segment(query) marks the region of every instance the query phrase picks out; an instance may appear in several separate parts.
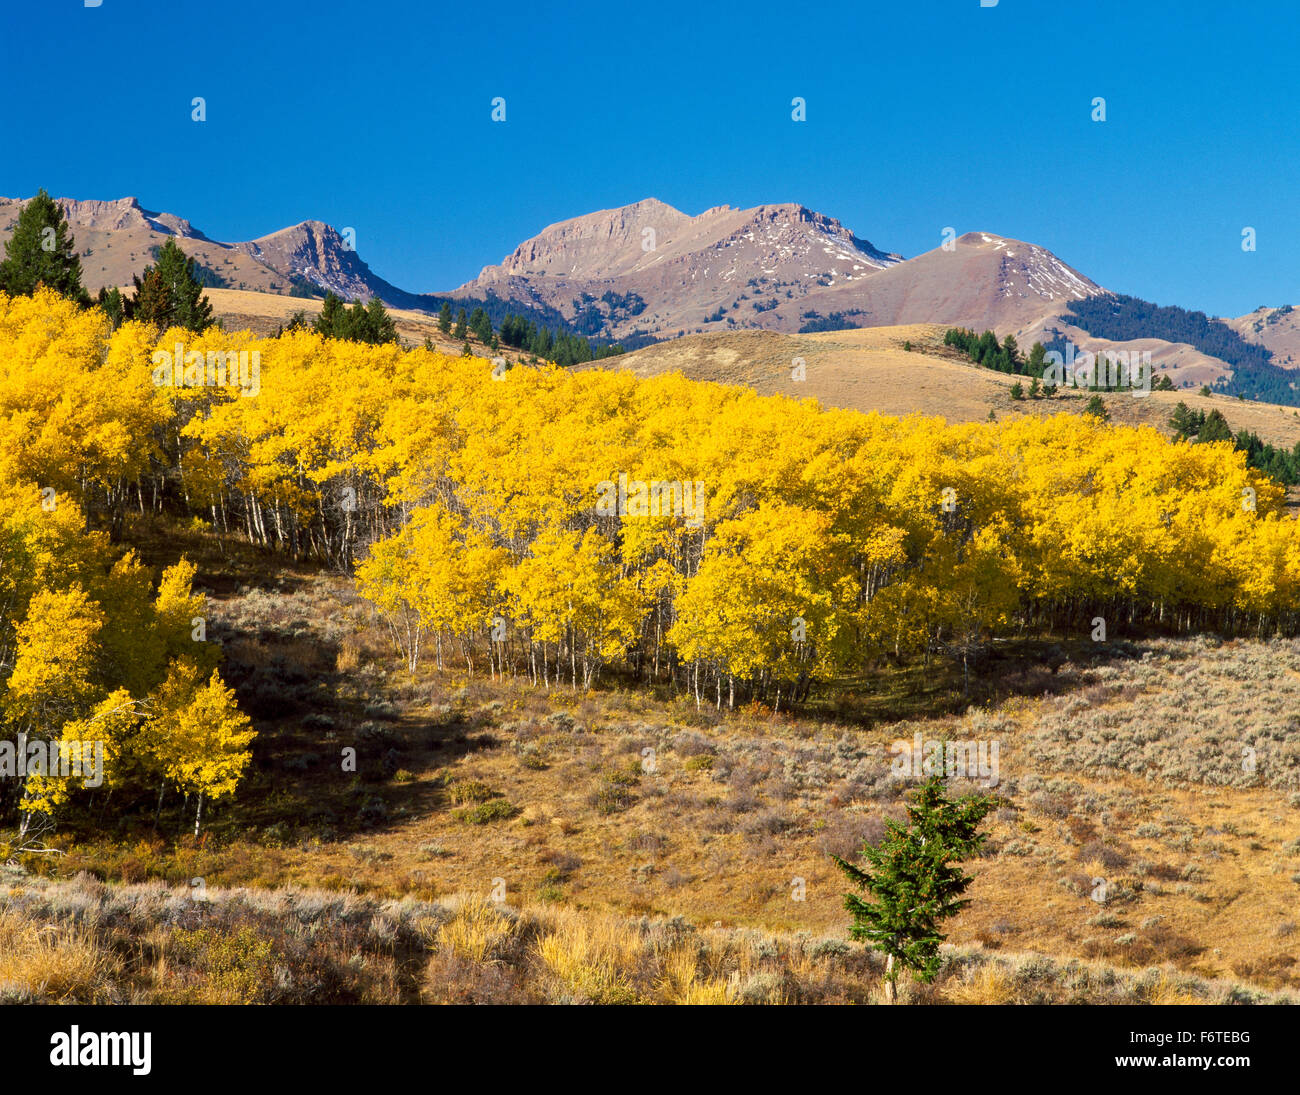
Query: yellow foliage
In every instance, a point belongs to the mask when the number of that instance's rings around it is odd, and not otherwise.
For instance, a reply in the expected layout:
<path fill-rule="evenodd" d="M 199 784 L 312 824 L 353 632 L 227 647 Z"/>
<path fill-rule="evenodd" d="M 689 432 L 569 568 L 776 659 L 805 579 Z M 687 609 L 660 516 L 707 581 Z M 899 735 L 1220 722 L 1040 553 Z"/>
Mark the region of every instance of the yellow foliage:
<path fill-rule="evenodd" d="M 120 529 L 136 510 L 166 510 L 273 548 L 354 568 L 360 591 L 386 619 L 413 672 L 430 641 L 440 664 L 455 645 L 471 671 L 486 647 L 493 669 L 524 665 L 540 681 L 589 686 L 606 665 L 677 680 L 717 700 L 800 696 L 814 679 L 859 674 L 883 653 L 946 651 L 961 659 L 1002 632 L 1042 621 L 1076 626 L 1096 616 L 1235 630 L 1300 627 L 1300 524 L 1283 511 L 1284 493 L 1229 443 L 1191 444 L 1069 413 L 969 425 L 841 411 L 670 374 L 644 380 L 617 370 L 511 369 L 499 378 L 484 359 L 326 339 L 305 330 L 270 339 L 212 329 L 199 336 L 126 323 L 113 333 L 101 315 L 42 291 L 29 299 L 0 296 L 0 665 L 11 665 L 5 716 L 54 741 L 119 688 L 143 705 L 141 769 L 212 797 L 234 789 L 247 730 L 213 673 L 218 653 L 192 632 L 205 611 L 186 561 L 166 571 L 155 593 L 150 571 L 85 526 Z M 181 386 L 160 382 L 154 359 L 195 361 Z M 212 370 L 217 358 L 257 365 L 256 384 Z"/>
<path fill-rule="evenodd" d="M 174 667 L 158 692 L 158 713 L 148 728 L 149 740 L 167 778 L 188 793 L 193 792 L 211 799 L 219 799 L 233 794 L 241 775 L 252 759 L 247 748 L 257 733 L 250 728 L 250 720 L 236 706 L 233 690 L 225 688 L 216 670 L 205 683 L 193 664 L 181 663 Z"/>

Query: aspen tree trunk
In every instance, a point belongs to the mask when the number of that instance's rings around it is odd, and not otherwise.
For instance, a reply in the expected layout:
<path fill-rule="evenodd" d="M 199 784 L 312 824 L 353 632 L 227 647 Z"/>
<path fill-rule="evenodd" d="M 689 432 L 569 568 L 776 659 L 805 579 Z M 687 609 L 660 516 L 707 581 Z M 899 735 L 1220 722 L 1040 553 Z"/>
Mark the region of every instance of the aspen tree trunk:
<path fill-rule="evenodd" d="M 195 838 L 199 837 L 203 802 L 203 795 L 200 791 L 197 804 L 194 831 Z"/>
<path fill-rule="evenodd" d="M 885 992 L 886 1002 L 891 1005 L 896 1003 L 896 983 L 895 976 L 893 972 L 895 964 L 895 956 L 891 954 L 887 958 L 885 977 Z"/>

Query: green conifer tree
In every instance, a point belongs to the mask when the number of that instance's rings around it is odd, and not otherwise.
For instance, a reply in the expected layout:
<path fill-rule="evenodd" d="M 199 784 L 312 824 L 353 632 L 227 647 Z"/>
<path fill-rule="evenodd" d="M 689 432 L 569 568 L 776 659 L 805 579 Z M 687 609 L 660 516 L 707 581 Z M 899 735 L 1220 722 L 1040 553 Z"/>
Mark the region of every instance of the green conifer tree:
<path fill-rule="evenodd" d="M 382 300 L 375 295 L 366 306 L 366 318 L 363 341 L 373 344 L 396 343 L 398 339 L 395 325 Z"/>
<path fill-rule="evenodd" d="M 345 309 L 341 298 L 331 292 L 327 292 L 322 308 L 313 326 L 315 331 L 325 337 L 342 337 L 343 333 L 344 315 Z"/>
<path fill-rule="evenodd" d="M 481 343 L 488 343 L 494 334 L 490 318 L 483 308 L 476 307 L 469 320 L 469 329 Z"/>
<path fill-rule="evenodd" d="M 111 288 L 102 287 L 99 292 L 96 303 L 105 313 L 109 320 L 112 329 L 116 330 L 121 324 L 125 317 L 125 301 L 119 289 L 115 287 Z"/>
<path fill-rule="evenodd" d="M 128 318 L 152 324 L 161 331 L 175 326 L 176 306 L 175 295 L 171 287 L 167 284 L 160 271 L 153 267 L 147 267 L 142 276 L 134 276 L 135 295 L 125 303 Z"/>
<path fill-rule="evenodd" d="M 0 264 L 0 289 L 12 295 L 31 295 L 40 284 L 86 306 L 92 303 L 81 282 L 81 262 L 75 250 L 75 241 L 62 210 L 42 188 L 36 196 L 24 204 L 11 237 L 6 245 L 4 259 Z"/>
<path fill-rule="evenodd" d="M 136 295 L 127 308 L 131 318 L 151 322 L 161 330 L 178 326 L 195 333 L 202 333 L 214 324 L 212 305 L 204 294 L 197 265 L 193 259 L 186 256 L 173 237 L 169 237 L 159 250 L 156 265 L 145 268 L 144 275 L 135 277 Z M 151 287 L 145 292 L 147 283 Z"/>
<path fill-rule="evenodd" d="M 957 864 L 977 853 L 986 836 L 976 830 L 996 802 L 988 796 L 970 796 L 955 800 L 947 797 L 942 779 L 934 774 L 915 791 L 907 807 L 908 825 L 887 819 L 885 837 L 878 845 L 864 844 L 861 855 L 871 870 L 863 870 L 833 855 L 835 863 L 858 888 L 875 900 L 865 900 L 853 893 L 846 895 L 845 906 L 854 918 L 849 934 L 886 954 L 885 988 L 887 1001 L 895 1002 L 897 979 L 903 969 L 910 970 L 919 982 L 931 982 L 941 966 L 939 947 L 945 938 L 938 926 L 965 908 L 970 901 L 961 897 L 973 880 Z"/>
<path fill-rule="evenodd" d="M 1094 394 L 1090 398 L 1085 408 L 1084 413 L 1090 416 L 1095 417 L 1103 421 L 1108 421 L 1110 417 L 1109 413 L 1103 400 L 1100 395 Z"/>
<path fill-rule="evenodd" d="M 1041 342 L 1035 342 L 1031 349 L 1026 365 L 1026 371 L 1027 375 L 1041 379 L 1044 375 L 1046 368 L 1046 350 Z"/>
<path fill-rule="evenodd" d="M 1212 409 L 1205 417 L 1204 422 L 1198 432 L 1197 440 L 1201 442 L 1228 441 L 1233 440 L 1233 435 L 1230 427 L 1222 412 L 1217 409 Z"/>

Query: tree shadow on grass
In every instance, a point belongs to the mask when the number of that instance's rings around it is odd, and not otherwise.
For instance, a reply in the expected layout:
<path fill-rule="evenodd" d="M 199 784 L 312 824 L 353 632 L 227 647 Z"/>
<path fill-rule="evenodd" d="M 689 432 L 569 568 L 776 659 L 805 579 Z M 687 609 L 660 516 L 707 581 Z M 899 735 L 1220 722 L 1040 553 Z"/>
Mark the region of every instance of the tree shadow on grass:
<path fill-rule="evenodd" d="M 971 660 L 966 682 L 959 661 L 941 656 L 902 664 L 886 664 L 875 672 L 857 677 L 837 679 L 816 690 L 802 713 L 865 726 L 962 714 L 969 708 L 995 706 L 1017 696 L 1034 699 L 1072 692 L 1091 684 L 1083 670 L 1138 661 L 1154 650 L 1154 639 L 1104 641 L 1052 639 L 1011 639 L 990 644 Z M 1191 655 L 1162 647 L 1162 656 L 1183 657 Z"/>

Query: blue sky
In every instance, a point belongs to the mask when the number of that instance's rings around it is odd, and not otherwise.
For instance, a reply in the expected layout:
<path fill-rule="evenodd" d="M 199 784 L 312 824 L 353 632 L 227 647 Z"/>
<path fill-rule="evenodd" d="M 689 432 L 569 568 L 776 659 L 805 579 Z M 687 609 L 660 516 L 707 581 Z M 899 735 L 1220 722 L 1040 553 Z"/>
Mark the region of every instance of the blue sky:
<path fill-rule="evenodd" d="M 0 146 L 0 195 L 137 196 L 147 208 L 181 214 L 216 240 L 248 239 L 308 218 L 355 228 L 359 253 L 379 275 L 414 292 L 453 288 L 553 221 L 654 196 L 693 214 L 715 205 L 797 201 L 834 217 L 879 247 L 912 256 L 939 245 L 943 228 L 989 231 L 1042 244 L 1106 287 L 1223 316 L 1300 300 L 1300 23 L 1294 3 L 1019 0 L 913 0 L 909 3 L 493 3 L 449 5 L 411 0 L 287 3 L 270 0 L 103 0 L 5 4 L 0 19 L 0 88 L 9 107 Z M 807 100 L 807 122 L 790 121 L 792 97 Z M 191 122 L 192 97 L 206 97 L 207 121 Z M 490 121 L 492 97 L 506 98 L 506 122 Z M 1106 97 L 1107 121 L 1091 121 L 1093 97 Z M 1242 252 L 1243 227 L 1257 229 L 1257 251 Z"/>

